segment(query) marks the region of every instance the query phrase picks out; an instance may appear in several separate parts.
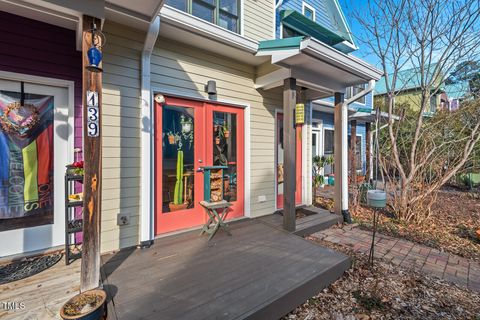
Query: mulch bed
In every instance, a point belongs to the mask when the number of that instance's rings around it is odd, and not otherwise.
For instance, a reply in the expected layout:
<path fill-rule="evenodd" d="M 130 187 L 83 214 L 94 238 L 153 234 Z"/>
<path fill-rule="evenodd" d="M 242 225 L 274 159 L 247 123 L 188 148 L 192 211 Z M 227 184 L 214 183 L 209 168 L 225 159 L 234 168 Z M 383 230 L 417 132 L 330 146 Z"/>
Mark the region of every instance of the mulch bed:
<path fill-rule="evenodd" d="M 398 220 L 391 214 L 381 214 L 378 227 L 379 232 L 388 235 L 402 238 L 458 255 L 470 259 L 480 261 L 480 240 L 475 236 L 475 231 L 480 229 L 480 194 L 463 192 L 448 190 L 440 191 L 436 204 L 432 208 L 433 214 L 429 221 L 421 225 L 407 224 Z M 372 220 L 372 209 L 361 206 L 352 212 L 353 220 L 363 228 L 371 230 Z M 333 204 L 333 200 L 319 198 L 317 201 L 318 205 L 325 208 L 330 208 Z"/>
<path fill-rule="evenodd" d="M 308 237 L 309 240 L 314 241 L 322 245 L 345 253 L 351 256 L 353 260 L 353 267 L 346 272 L 344 276 L 283 318 L 285 320 L 300 319 L 304 320 L 321 319 L 350 320 L 357 319 L 365 320 L 370 319 L 469 319 L 480 320 L 480 295 L 468 290 L 435 278 L 431 278 L 422 274 L 378 260 L 376 260 L 373 269 L 368 264 L 366 255 L 356 253 L 345 247 L 337 245 L 312 237 Z"/>

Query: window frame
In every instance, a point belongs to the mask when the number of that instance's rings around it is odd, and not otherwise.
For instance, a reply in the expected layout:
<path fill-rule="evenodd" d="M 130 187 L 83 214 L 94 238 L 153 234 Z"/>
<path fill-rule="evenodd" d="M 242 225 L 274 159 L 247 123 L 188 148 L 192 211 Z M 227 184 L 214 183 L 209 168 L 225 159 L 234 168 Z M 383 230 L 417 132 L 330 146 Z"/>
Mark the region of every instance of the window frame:
<path fill-rule="evenodd" d="M 208 3 L 208 0 L 186 0 L 186 11 L 181 10 L 169 5 L 169 7 L 185 12 L 206 22 L 211 23 L 221 28 L 235 33 L 240 35 L 242 32 L 242 0 L 237 0 L 237 13 L 236 15 L 228 11 L 226 11 L 220 8 L 220 0 L 213 0 L 213 4 Z M 193 2 L 195 1 L 199 2 L 202 6 L 213 8 L 213 22 L 203 19 L 200 17 L 193 14 Z M 219 24 L 220 18 L 220 13 L 224 13 L 224 14 L 237 20 L 236 26 L 236 30 L 231 30 L 227 28 L 223 27 Z M 168 1 L 166 1 L 166 5 L 168 5 Z"/>
<path fill-rule="evenodd" d="M 307 9 L 311 11 L 312 13 L 313 19 L 310 19 L 315 22 L 316 22 L 316 11 L 314 7 L 305 2 L 302 2 L 302 13 L 305 17 L 309 18 L 305 15 L 305 9 Z"/>

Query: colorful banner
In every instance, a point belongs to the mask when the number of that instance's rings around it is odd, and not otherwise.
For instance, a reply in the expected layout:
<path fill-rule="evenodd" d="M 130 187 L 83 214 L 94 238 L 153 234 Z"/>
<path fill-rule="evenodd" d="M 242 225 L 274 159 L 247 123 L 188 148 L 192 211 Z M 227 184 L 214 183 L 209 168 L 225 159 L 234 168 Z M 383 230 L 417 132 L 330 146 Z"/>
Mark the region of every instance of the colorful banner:
<path fill-rule="evenodd" d="M 54 98 L 49 96 L 26 94 L 24 104 L 20 105 L 20 93 L 0 91 L 0 231 L 34 226 L 53 223 L 53 179 L 54 175 L 53 158 L 53 122 Z"/>

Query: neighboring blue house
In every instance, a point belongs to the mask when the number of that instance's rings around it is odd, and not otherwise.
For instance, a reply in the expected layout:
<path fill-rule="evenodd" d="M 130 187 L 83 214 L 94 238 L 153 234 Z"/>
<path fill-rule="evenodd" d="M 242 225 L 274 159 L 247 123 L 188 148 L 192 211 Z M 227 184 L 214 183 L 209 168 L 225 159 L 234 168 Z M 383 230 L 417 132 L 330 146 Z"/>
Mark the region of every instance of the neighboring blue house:
<path fill-rule="evenodd" d="M 277 0 L 276 23 L 276 38 L 283 38 L 301 36 L 309 36 L 328 44 L 345 54 L 349 54 L 357 49 L 347 22 L 338 0 Z M 312 155 L 333 155 L 334 138 L 334 116 L 333 97 L 312 102 L 312 134 L 310 142 L 312 146 Z M 350 113 L 350 120 L 355 120 L 356 124 L 357 146 L 356 150 L 357 174 L 365 175 L 367 169 L 366 158 L 366 148 L 367 144 L 366 137 L 366 123 L 372 119 L 371 113 L 373 109 L 373 94 L 370 93 L 349 106 Z M 346 99 L 365 89 L 367 84 L 346 88 Z M 332 168 L 325 168 L 325 174 L 332 174 Z M 349 133 L 352 128 L 349 124 Z"/>

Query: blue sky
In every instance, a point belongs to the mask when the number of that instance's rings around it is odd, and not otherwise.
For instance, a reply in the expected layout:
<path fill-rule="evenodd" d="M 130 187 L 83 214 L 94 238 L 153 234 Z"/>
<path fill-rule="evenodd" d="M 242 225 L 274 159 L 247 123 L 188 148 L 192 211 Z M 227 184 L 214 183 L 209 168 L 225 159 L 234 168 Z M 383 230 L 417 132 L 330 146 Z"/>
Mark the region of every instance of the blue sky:
<path fill-rule="evenodd" d="M 355 11 L 360 12 L 364 12 L 362 11 L 368 10 L 367 1 L 365 0 L 339 0 L 348 23 L 354 36 L 362 33 L 362 26 L 352 17 L 351 12 Z M 361 47 L 361 44 L 356 43 L 361 48 L 354 53 L 352 53 L 356 56 L 365 60 L 370 63 L 378 67 L 378 58 L 372 55 L 369 55 L 366 49 Z"/>

